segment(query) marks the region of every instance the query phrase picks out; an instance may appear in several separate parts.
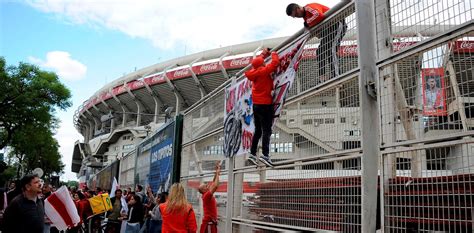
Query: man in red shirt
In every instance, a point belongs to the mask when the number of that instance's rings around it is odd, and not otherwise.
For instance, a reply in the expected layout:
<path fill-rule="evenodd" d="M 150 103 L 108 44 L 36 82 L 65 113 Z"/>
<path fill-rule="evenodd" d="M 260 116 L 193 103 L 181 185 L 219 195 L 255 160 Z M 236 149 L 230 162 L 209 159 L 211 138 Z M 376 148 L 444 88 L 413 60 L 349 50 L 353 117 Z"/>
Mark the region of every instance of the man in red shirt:
<path fill-rule="evenodd" d="M 347 30 L 347 26 L 344 19 L 336 22 L 330 22 L 319 31 L 320 44 L 316 52 L 318 67 L 319 82 L 322 82 L 335 77 L 339 76 L 339 60 L 337 55 L 337 51 Z M 288 16 L 304 19 L 304 28 L 310 29 L 325 19 L 324 15 L 329 9 L 328 7 L 317 3 L 310 3 L 303 7 L 291 2 L 287 7 L 286 12 Z M 326 66 L 329 66 L 330 70 L 330 74 L 326 74 Z"/>
<path fill-rule="evenodd" d="M 272 93 L 273 89 L 273 80 L 271 75 L 276 69 L 280 63 L 278 55 L 275 51 L 271 53 L 272 59 L 271 64 L 265 65 L 264 59 L 269 53 L 269 49 L 264 49 L 261 54 L 252 60 L 252 68 L 245 72 L 245 76 L 252 82 L 252 91 L 253 111 L 255 130 L 252 140 L 252 143 L 250 153 L 248 160 L 256 165 L 257 165 L 256 155 L 258 143 L 261 137 L 262 139 L 262 156 L 258 159 L 268 166 L 273 166 L 269 153 L 269 149 L 270 137 L 272 133 L 272 126 L 274 114 Z"/>
<path fill-rule="evenodd" d="M 198 190 L 202 195 L 204 216 L 202 222 L 200 229 L 200 233 L 217 233 L 217 205 L 215 197 L 213 195 L 217 189 L 219 185 L 219 177 L 221 169 L 220 164 L 217 162 L 215 174 L 212 182 L 208 184 L 203 184 L 199 186 Z"/>

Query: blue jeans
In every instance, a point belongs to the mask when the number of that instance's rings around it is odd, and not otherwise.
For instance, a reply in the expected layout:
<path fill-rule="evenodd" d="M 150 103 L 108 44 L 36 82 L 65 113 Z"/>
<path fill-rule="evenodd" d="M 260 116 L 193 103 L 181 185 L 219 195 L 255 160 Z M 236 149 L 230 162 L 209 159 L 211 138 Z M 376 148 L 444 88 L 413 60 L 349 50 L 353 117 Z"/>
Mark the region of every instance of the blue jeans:
<path fill-rule="evenodd" d="M 150 223 L 150 227 L 148 233 L 161 233 L 162 224 L 162 220 L 151 220 Z"/>
<path fill-rule="evenodd" d="M 128 233 L 138 233 L 140 230 L 140 224 L 132 225 L 131 225 L 127 223 L 126 229 L 125 232 Z"/>

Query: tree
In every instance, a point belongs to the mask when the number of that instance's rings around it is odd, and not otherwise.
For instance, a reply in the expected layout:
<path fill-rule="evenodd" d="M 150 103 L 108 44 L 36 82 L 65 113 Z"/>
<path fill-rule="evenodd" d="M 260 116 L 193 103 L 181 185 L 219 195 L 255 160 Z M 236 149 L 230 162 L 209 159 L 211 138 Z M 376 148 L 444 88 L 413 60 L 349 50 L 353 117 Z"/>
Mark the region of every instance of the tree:
<path fill-rule="evenodd" d="M 58 174 L 62 172 L 64 166 L 61 161 L 59 151 L 59 143 L 53 138 L 54 133 L 58 126 L 58 119 L 55 117 L 56 109 L 64 110 L 71 106 L 70 92 L 60 81 L 55 73 L 40 70 L 39 68 L 31 64 L 21 63 L 17 66 L 12 66 L 6 67 L 6 63 L 4 58 L 0 56 L 0 87 L 2 87 L 2 91 L 0 91 L 0 150 L 7 146 L 11 148 L 10 156 L 16 157 L 17 175 L 21 170 L 28 172 L 37 167 L 41 167 L 47 176 L 55 173 Z"/>
<path fill-rule="evenodd" d="M 44 71 L 33 65 L 25 63 L 21 63 L 17 66 L 6 66 L 6 62 L 4 58 L 0 56 L 0 87 L 2 87 L 2 91 L 0 91 L 0 150 L 9 145 L 16 132 L 27 125 L 30 124 L 47 128 L 53 129 L 57 127 L 57 119 L 53 116 L 57 108 L 64 110 L 71 106 L 70 96 L 70 92 L 59 80 L 55 73 Z"/>
<path fill-rule="evenodd" d="M 15 157 L 17 164 L 17 176 L 19 176 L 20 170 L 26 173 L 30 172 L 35 168 L 40 167 L 44 172 L 44 178 L 48 178 L 54 174 L 58 175 L 63 171 L 64 165 L 61 161 L 61 156 L 58 150 L 59 149 L 59 145 L 57 141 L 53 136 L 53 134 L 49 128 L 27 124 L 15 133 L 10 146 L 13 148 L 11 155 Z M 34 138 L 30 136 L 34 134 Z"/>

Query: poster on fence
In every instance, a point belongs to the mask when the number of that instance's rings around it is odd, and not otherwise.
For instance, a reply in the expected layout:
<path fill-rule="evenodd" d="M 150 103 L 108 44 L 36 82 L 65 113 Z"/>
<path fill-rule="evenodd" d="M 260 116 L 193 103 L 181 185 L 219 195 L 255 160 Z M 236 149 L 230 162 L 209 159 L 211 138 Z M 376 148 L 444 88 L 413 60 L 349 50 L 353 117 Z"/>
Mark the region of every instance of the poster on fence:
<path fill-rule="evenodd" d="M 253 102 L 251 96 L 252 82 L 245 78 L 240 81 L 232 84 L 225 89 L 225 102 L 224 125 L 224 156 L 229 157 L 245 154 L 250 150 L 252 139 L 254 133 L 253 110 Z M 273 77 L 273 94 L 274 118 L 274 122 L 280 115 L 282 107 L 295 78 L 302 52 L 308 36 L 304 36 L 299 39 L 294 44 L 279 52 L 280 64 L 272 75 Z"/>
<path fill-rule="evenodd" d="M 444 75 L 444 68 L 428 68 L 422 69 L 423 101 L 423 115 L 428 116 L 442 116 L 447 115 L 446 106 L 445 90 Z"/>

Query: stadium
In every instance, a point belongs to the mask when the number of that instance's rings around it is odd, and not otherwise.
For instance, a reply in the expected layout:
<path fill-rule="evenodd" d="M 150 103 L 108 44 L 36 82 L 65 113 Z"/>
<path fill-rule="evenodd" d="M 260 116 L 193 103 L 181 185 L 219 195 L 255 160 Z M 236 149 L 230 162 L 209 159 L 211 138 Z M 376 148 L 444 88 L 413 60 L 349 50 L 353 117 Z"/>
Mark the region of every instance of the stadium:
<path fill-rule="evenodd" d="M 441 2 L 429 6 L 389 1 L 375 7 L 375 40 L 364 44 L 357 37 L 364 28 L 360 23 L 367 19 L 357 13 L 355 2 L 342 2 L 330 10 L 322 24 L 308 32 L 302 30 L 289 37 L 262 40 L 204 51 L 146 67 L 112 81 L 101 88 L 78 108 L 74 116 L 75 127 L 84 137 L 84 141 L 75 143 L 71 170 L 77 173 L 82 186 L 110 189 L 114 176 L 123 188 L 149 184 L 157 191 L 161 186 L 155 182 L 155 171 L 162 169 L 153 165 L 165 147 L 173 160 L 172 181 L 181 181 L 187 188 L 187 198 L 193 205 L 199 218 L 202 206 L 196 186 L 212 179 L 215 161 L 223 161 L 222 184 L 216 194 L 219 206 L 219 229 L 223 232 L 308 231 L 365 232 L 366 227 L 384 228 L 387 232 L 473 232 L 472 195 L 474 188 L 474 139 L 474 71 L 473 6 L 450 2 L 461 10 L 455 18 L 447 9 L 436 9 L 446 23 L 426 24 L 425 20 L 403 14 L 405 8 L 428 11 Z M 253 57 L 266 47 L 281 52 L 305 34 L 309 34 L 294 81 L 280 115 L 274 124 L 270 147 L 275 168 L 251 167 L 242 155 L 225 159 L 223 146 L 226 90 L 236 80 L 241 80 Z M 348 26 L 337 52 L 337 75 L 328 79 L 318 77 L 319 41 L 333 25 L 343 21 Z M 429 104 L 429 79 L 441 90 L 435 108 Z M 363 67 L 368 58 L 376 71 L 376 80 L 366 80 L 367 74 Z M 378 222 L 370 222 L 362 215 L 368 213 Z M 390 13 L 389 20 L 380 16 L 384 9 Z M 169 137 L 171 148 L 161 145 Z M 377 154 L 366 152 L 376 148 Z M 408 25 L 405 18 L 413 18 Z M 368 204 L 368 198 L 375 206 Z"/>

